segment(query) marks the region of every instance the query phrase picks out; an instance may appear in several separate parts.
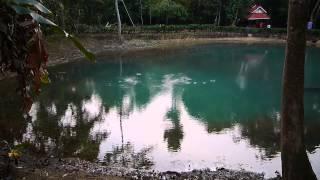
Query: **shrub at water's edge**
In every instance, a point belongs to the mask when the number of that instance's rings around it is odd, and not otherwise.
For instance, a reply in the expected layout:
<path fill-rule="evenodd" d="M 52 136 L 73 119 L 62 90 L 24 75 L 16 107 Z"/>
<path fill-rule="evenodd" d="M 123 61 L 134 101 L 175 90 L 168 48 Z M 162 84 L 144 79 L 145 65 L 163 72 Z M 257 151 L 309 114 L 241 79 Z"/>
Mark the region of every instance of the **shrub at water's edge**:
<path fill-rule="evenodd" d="M 205 35 L 208 33 L 225 33 L 224 36 L 231 36 L 232 33 L 237 34 L 237 36 L 248 36 L 248 34 L 252 34 L 253 36 L 264 37 L 281 37 L 286 36 L 287 30 L 284 28 L 273 28 L 269 29 L 265 28 L 254 28 L 244 27 L 222 26 L 216 26 L 212 24 L 190 24 L 186 25 L 150 25 L 134 27 L 130 26 L 123 26 L 123 34 L 136 35 L 140 35 L 152 33 L 156 33 L 160 34 L 167 33 L 195 33 L 201 35 Z M 117 33 L 117 28 L 115 25 L 107 27 L 100 25 L 95 26 L 83 24 L 80 24 L 76 26 L 77 31 L 75 32 L 80 34 L 87 33 Z M 308 36 L 313 39 L 320 38 L 320 30 L 311 30 L 308 32 Z M 50 31 L 47 31 L 48 34 L 51 34 Z"/>

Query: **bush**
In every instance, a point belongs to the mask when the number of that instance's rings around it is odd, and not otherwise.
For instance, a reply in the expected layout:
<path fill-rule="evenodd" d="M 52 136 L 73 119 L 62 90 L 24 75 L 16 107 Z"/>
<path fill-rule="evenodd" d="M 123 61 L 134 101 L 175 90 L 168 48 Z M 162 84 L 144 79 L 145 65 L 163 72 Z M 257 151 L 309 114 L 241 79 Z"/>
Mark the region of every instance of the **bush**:
<path fill-rule="evenodd" d="M 199 24 L 177 25 L 165 25 L 160 24 L 156 25 L 152 25 L 140 26 L 133 27 L 124 25 L 122 28 L 122 34 L 133 34 L 156 33 L 166 33 L 189 32 L 221 32 L 232 33 L 260 35 L 285 35 L 287 31 L 285 28 L 273 28 L 269 29 L 265 28 L 254 28 L 244 27 L 222 26 L 216 26 L 212 24 Z M 111 25 L 111 27 L 99 26 L 95 26 L 83 24 L 79 24 L 74 27 L 74 33 L 117 33 L 117 25 L 115 24 Z M 314 37 L 320 37 L 320 30 L 312 30 L 308 31 L 308 35 Z"/>

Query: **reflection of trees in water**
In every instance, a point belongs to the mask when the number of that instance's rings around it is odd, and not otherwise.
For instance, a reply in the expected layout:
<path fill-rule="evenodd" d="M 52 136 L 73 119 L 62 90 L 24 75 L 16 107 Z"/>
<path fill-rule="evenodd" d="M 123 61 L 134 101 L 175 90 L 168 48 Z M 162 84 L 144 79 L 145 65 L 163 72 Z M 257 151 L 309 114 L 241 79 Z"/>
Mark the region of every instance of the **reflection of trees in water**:
<path fill-rule="evenodd" d="M 57 109 L 57 115 L 52 117 L 47 113 L 45 105 L 41 104 L 38 112 L 38 116 L 36 120 L 32 123 L 33 131 L 35 138 L 33 144 L 36 144 L 38 146 L 39 150 L 49 154 L 54 154 L 60 157 L 71 157 L 76 155 L 88 160 L 92 160 L 96 159 L 99 149 L 99 145 L 102 140 L 108 135 L 104 134 L 96 134 L 94 138 L 90 134 L 90 130 L 93 126 L 95 122 L 101 120 L 103 112 L 103 107 L 100 107 L 100 111 L 98 115 L 94 118 L 90 120 L 85 118 L 85 112 L 81 108 L 80 101 L 71 103 L 77 108 L 73 108 L 69 118 L 71 118 L 76 122 L 70 123 L 65 123 L 61 122 L 63 118 L 68 110 L 69 109 L 61 110 L 59 104 L 56 105 Z"/>
<path fill-rule="evenodd" d="M 250 119 L 247 121 L 242 121 L 241 126 L 241 132 L 242 136 L 248 139 L 251 145 L 261 148 L 265 151 L 265 158 L 271 158 L 275 156 L 280 150 L 280 122 L 271 118 L 267 116 L 261 116 L 263 117 L 258 117 L 254 119 Z M 320 123 L 319 119 L 306 119 L 305 126 L 305 144 L 308 152 L 312 153 L 316 150 L 320 143 L 319 136 Z"/>
<path fill-rule="evenodd" d="M 194 85 L 186 86 L 182 98 L 184 104 L 190 115 L 203 122 L 207 128 L 208 133 L 215 133 L 220 132 L 225 129 L 232 128 L 236 124 L 240 124 L 241 130 L 241 136 L 248 139 L 251 145 L 262 149 L 263 157 L 271 158 L 279 152 L 280 146 L 279 122 L 272 117 L 273 112 L 280 109 L 281 76 L 280 72 L 282 67 L 278 61 L 274 63 L 273 59 L 279 59 L 277 49 L 276 53 L 272 50 L 267 53 L 263 51 L 246 51 L 240 47 L 239 50 L 235 50 L 230 53 L 232 57 L 226 56 L 233 60 L 226 61 L 227 65 L 224 62 L 214 63 L 217 58 L 221 60 L 226 57 L 212 57 L 212 61 L 204 65 L 200 63 L 194 66 L 202 70 L 196 72 L 188 71 L 194 73 L 190 76 L 194 81 L 198 81 L 198 85 Z M 306 123 L 306 128 L 305 132 L 307 149 L 310 151 L 314 150 L 320 143 L 319 138 L 314 138 L 320 136 L 316 132 L 320 127 L 316 121 L 310 121 Z M 199 82 L 208 77 L 208 74 L 217 81 L 214 85 L 200 86 Z M 240 86 L 241 92 L 239 89 L 239 82 L 233 80 L 240 75 L 245 76 L 245 86 Z M 280 74 L 276 76 L 270 73 L 275 72 Z M 219 77 L 220 73 L 228 76 Z M 314 119 L 320 115 L 312 115 Z M 243 55 L 245 51 L 249 55 Z M 229 68 L 222 68 L 226 65 Z M 212 72 L 208 72 L 210 67 Z M 310 104 L 309 101 L 306 105 Z M 218 67 L 213 65 L 219 65 Z"/>
<path fill-rule="evenodd" d="M 104 114 L 112 107 L 121 107 L 121 115 L 128 115 L 134 110 L 134 106 L 142 107 L 150 101 L 152 94 L 148 86 L 141 84 L 133 84 L 126 72 L 126 68 L 123 69 L 124 77 L 118 79 L 114 77 L 114 73 L 117 73 L 118 69 L 115 71 L 111 70 L 107 72 L 101 69 L 101 65 L 92 65 L 93 70 L 88 71 L 85 67 L 78 65 L 67 67 L 68 71 L 64 72 L 65 69 L 56 68 L 56 72 L 52 78 L 54 82 L 40 94 L 38 105 L 35 112 L 34 121 L 30 121 L 29 134 L 27 139 L 23 140 L 28 124 L 24 119 L 18 120 L 19 118 L 11 115 L 20 115 L 17 113 L 11 113 L 13 108 L 7 109 L 1 107 L 2 116 L 10 116 L 12 117 L 5 119 L 12 119 L 15 121 L 8 121 L 3 127 L 7 130 L 11 122 L 16 129 L 1 137 L 8 137 L 9 142 L 19 142 L 17 143 L 29 142 L 35 146 L 39 152 L 57 155 L 61 157 L 79 156 L 90 161 L 96 159 L 99 149 L 100 142 L 108 136 L 107 132 L 95 132 L 93 136 L 90 132 L 95 122 L 102 120 Z M 84 108 L 84 103 L 91 100 L 95 93 L 101 102 L 99 106 L 98 114 L 93 118 Z M 141 76 L 138 81 L 146 81 L 147 76 Z M 14 101 L 15 109 L 19 107 L 18 103 Z M 2 103 L 9 103 L 1 101 L 0 105 L 8 106 Z M 21 130 L 18 137 L 16 133 Z M 21 126 L 16 122 L 22 122 Z M 0 133 L 6 133 L 7 131 L 1 131 Z M 140 98 L 138 101 L 136 97 Z M 111 83 L 110 87 L 108 83 Z M 126 102 L 126 96 L 128 101 Z"/>
<path fill-rule="evenodd" d="M 173 85 L 170 89 L 171 92 L 172 90 L 172 98 L 171 102 L 172 104 L 166 115 L 166 118 L 172 122 L 172 127 L 168 129 L 165 130 L 164 135 L 164 139 L 167 140 L 168 145 L 168 149 L 172 151 L 176 151 L 180 150 L 181 144 L 182 138 L 183 140 L 184 135 L 180 121 L 180 113 L 179 104 L 177 103 L 181 102 L 181 87 Z"/>
<path fill-rule="evenodd" d="M 28 126 L 28 124 L 26 120 L 21 116 L 22 112 L 20 108 L 19 101 L 16 101 L 16 103 L 12 103 L 12 101 L 2 101 L 1 99 L 0 104 L 0 140 L 5 140 L 10 144 L 12 145 L 17 142 L 21 142 L 23 138 L 23 134 L 25 133 Z"/>
<path fill-rule="evenodd" d="M 128 116 L 136 109 L 143 110 L 153 98 L 163 91 L 162 82 L 164 75 L 169 73 L 178 74 L 182 72 L 198 84 L 179 85 L 173 87 L 172 106 L 168 111 L 166 117 L 172 123 L 172 127 L 165 130 L 163 137 L 167 141 L 169 149 L 173 151 L 179 150 L 184 136 L 180 115 L 179 102 L 184 104 L 189 114 L 202 122 L 207 129 L 207 133 L 215 133 L 231 127 L 235 124 L 240 124 L 242 136 L 248 139 L 251 145 L 264 149 L 267 157 L 272 157 L 279 149 L 278 123 L 270 117 L 261 115 L 279 108 L 278 102 L 280 97 L 276 92 L 280 92 L 280 81 L 274 77 L 271 70 L 281 71 L 281 67 L 272 61 L 268 63 L 270 59 L 280 59 L 270 50 L 268 54 L 268 61 L 259 61 L 245 66 L 241 74 L 246 76 L 247 85 L 243 91 L 239 91 L 239 86 L 235 81 L 242 63 L 246 64 L 242 59 L 243 48 L 233 48 L 235 52 L 229 53 L 230 48 L 212 48 L 203 54 L 197 55 L 197 53 L 192 54 L 184 61 L 172 59 L 161 61 L 155 60 L 151 63 L 124 63 L 122 69 L 122 76 L 118 78 L 119 72 L 119 62 L 104 64 L 90 64 L 90 69 L 82 64 L 73 64 L 55 68 L 52 84 L 41 93 L 36 121 L 25 121 L 18 112 L 19 104 L 14 93 L 1 88 L 4 98 L 0 102 L 0 137 L 7 139 L 9 143 L 23 142 L 23 137 L 28 127 L 28 123 L 32 123 L 31 134 L 36 137 L 32 143 L 44 151 L 57 153 L 62 156 L 71 156 L 78 155 L 88 159 L 96 158 L 99 148 L 99 143 L 108 136 L 106 132 L 99 133 L 94 137 L 89 133 L 95 122 L 100 121 L 109 108 L 115 107 L 124 116 Z M 318 120 L 308 120 L 319 116 L 316 114 L 306 118 L 306 147 L 311 153 L 319 144 L 318 133 L 320 125 Z M 97 116 L 91 119 L 82 108 L 84 101 L 91 100 L 92 94 L 96 94 L 102 102 Z M 61 119 L 70 108 L 70 104 L 76 108 L 71 108 L 71 115 L 75 120 L 74 126 L 62 126 Z M 210 56 L 210 61 L 201 61 L 205 56 Z M 55 113 L 49 113 L 48 108 L 54 109 L 53 104 L 55 108 Z M 264 50 L 260 51 L 250 53 L 264 54 Z M 209 84 L 210 80 L 215 80 L 215 84 Z M 201 85 L 202 81 L 206 81 L 207 85 Z M 117 149 L 124 150 L 125 146 Z M 174 64 L 168 66 L 169 62 Z"/>
<path fill-rule="evenodd" d="M 264 150 L 265 154 L 262 158 L 265 156 L 267 158 L 273 158 L 280 150 L 280 126 L 279 121 L 277 121 L 267 116 L 262 116 L 254 119 L 249 119 L 246 121 L 242 121 L 241 124 L 241 135 L 249 140 L 249 143 L 253 146 L 255 146 Z"/>
<path fill-rule="evenodd" d="M 85 104 L 92 99 L 93 95 L 90 98 L 92 91 L 81 87 L 76 83 L 87 84 L 83 81 L 77 82 L 71 79 L 69 82 L 65 82 L 67 78 L 65 78 L 63 83 L 57 84 L 52 88 L 46 90 L 40 97 L 41 101 L 38 101 L 40 105 L 36 115 L 37 119 L 33 123 L 33 131 L 36 138 L 34 144 L 40 145 L 40 149 L 48 153 L 53 153 L 60 157 L 68 157 L 76 155 L 88 160 L 92 160 L 96 159 L 99 149 L 100 142 L 107 137 L 105 133 L 98 134 L 93 137 L 90 134 L 90 130 L 96 121 L 100 121 L 103 115 L 108 108 L 102 104 L 97 104 L 97 109 L 98 113 L 90 116 L 84 106 Z M 54 114 L 50 109 L 54 104 Z"/>
<path fill-rule="evenodd" d="M 140 169 L 149 169 L 155 164 L 149 156 L 148 158 L 148 154 L 152 151 L 153 147 L 148 147 L 144 148 L 138 152 L 134 152 L 134 147 L 131 143 L 126 143 L 126 144 L 119 146 L 115 146 L 111 152 L 106 153 L 106 154 L 103 161 L 109 166 L 122 167 Z"/>
<path fill-rule="evenodd" d="M 13 145 L 16 142 L 21 142 L 23 138 L 23 135 L 26 131 L 27 125 L 27 121 L 23 118 L 22 114 L 21 105 L 21 99 L 19 98 L 14 90 L 17 87 L 15 81 L 6 80 L 2 80 L 1 82 L 0 93 L 0 128 L 0 140 L 6 140 L 9 144 Z"/>
<path fill-rule="evenodd" d="M 94 122 L 102 119 L 102 115 L 108 109 L 101 105 L 99 108 L 99 113 L 93 118 L 89 117 L 87 112 L 82 107 L 83 103 L 91 98 L 87 95 L 91 93 L 80 88 L 80 90 L 74 88 L 77 83 L 70 80 L 69 83 L 56 84 L 53 88 L 46 89 L 39 97 L 40 101 L 34 103 L 30 118 L 25 119 L 24 120 L 19 110 L 19 102 L 14 98 L 5 98 L 5 101 L 0 101 L 0 106 L 3 106 L 0 111 L 0 123 L 4 130 L 0 130 L 1 137 L 5 139 L 12 144 L 16 144 L 27 143 L 34 147 L 33 149 L 39 153 L 43 153 L 60 157 L 68 157 L 76 155 L 88 160 L 96 159 L 99 149 L 99 145 L 102 140 L 106 138 L 107 134 L 105 133 L 96 134 L 93 138 L 90 134 L 90 130 L 93 126 Z M 68 122 L 66 123 L 62 120 L 68 113 L 69 119 L 74 120 L 72 123 Z M 12 91 L 10 95 L 12 97 L 17 97 Z M 63 78 L 63 82 L 65 82 L 67 78 Z"/>

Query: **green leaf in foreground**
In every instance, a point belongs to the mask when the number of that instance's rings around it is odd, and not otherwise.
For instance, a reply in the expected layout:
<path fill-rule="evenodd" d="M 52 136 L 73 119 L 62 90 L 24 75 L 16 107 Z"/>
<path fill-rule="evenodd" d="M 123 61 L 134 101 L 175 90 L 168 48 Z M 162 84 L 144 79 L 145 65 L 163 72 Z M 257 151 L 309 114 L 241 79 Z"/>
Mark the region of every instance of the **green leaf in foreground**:
<path fill-rule="evenodd" d="M 21 6 L 11 5 L 11 8 L 18 14 L 28 14 L 36 21 L 41 24 L 45 24 L 53 26 L 57 26 L 57 25 L 48 19 L 29 9 Z"/>
<path fill-rule="evenodd" d="M 82 44 L 81 44 L 77 38 L 71 35 L 70 34 L 67 38 L 71 40 L 78 49 L 84 54 L 86 58 L 90 60 L 95 62 L 95 58 L 96 59 L 94 54 L 85 49 Z"/>
<path fill-rule="evenodd" d="M 54 26 L 53 29 L 58 33 L 63 35 L 68 39 L 72 41 L 73 43 L 80 51 L 85 57 L 86 58 L 94 62 L 95 62 L 96 58 L 94 54 L 90 52 L 85 48 L 84 47 L 77 38 L 70 34 L 65 31 L 59 27 L 58 26 Z"/>
<path fill-rule="evenodd" d="M 53 29 L 57 32 L 63 35 L 68 39 L 72 41 L 72 42 L 80 51 L 85 57 L 86 58 L 92 61 L 96 61 L 94 60 L 96 59 L 94 54 L 90 52 L 85 48 L 83 46 L 77 38 L 72 35 L 71 35 L 62 29 L 53 22 L 48 19 L 29 9 L 21 6 L 11 5 L 11 8 L 14 9 L 17 14 L 28 14 L 36 21 L 41 24 L 44 24 L 52 26 Z"/>
<path fill-rule="evenodd" d="M 52 12 L 39 2 L 35 0 L 14 0 L 13 2 L 16 4 L 23 5 L 27 5 L 35 7 L 37 9 L 42 12 L 47 14 L 51 14 Z"/>
<path fill-rule="evenodd" d="M 39 23 L 41 24 L 45 24 L 53 26 L 57 26 L 55 23 L 44 17 L 34 12 L 31 12 L 30 14 L 33 18 L 34 19 Z"/>

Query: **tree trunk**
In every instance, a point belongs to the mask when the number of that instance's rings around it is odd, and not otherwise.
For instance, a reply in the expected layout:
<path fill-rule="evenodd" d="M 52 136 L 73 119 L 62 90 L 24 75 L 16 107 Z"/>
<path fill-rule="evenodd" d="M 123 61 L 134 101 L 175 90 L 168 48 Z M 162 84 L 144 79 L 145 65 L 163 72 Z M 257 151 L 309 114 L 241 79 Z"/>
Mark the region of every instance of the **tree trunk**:
<path fill-rule="evenodd" d="M 316 180 L 316 177 L 313 171 L 307 155 L 304 143 L 304 68 L 305 60 L 306 38 L 307 10 L 307 4 L 306 0 L 289 0 L 288 31 L 285 66 L 284 67 L 283 82 L 281 122 L 281 148 L 282 170 L 282 175 L 284 180 Z"/>
<path fill-rule="evenodd" d="M 151 26 L 152 22 L 152 17 L 151 6 L 149 9 L 149 23 Z"/>
<path fill-rule="evenodd" d="M 316 16 L 317 9 L 319 8 L 320 4 L 320 0 L 317 0 L 316 4 L 315 5 L 312 10 L 310 17 L 310 21 L 313 22 L 314 21 L 314 17 Z"/>
<path fill-rule="evenodd" d="M 237 8 L 236 11 L 234 19 L 232 23 L 232 26 L 236 26 L 237 21 L 238 17 L 239 8 Z"/>
<path fill-rule="evenodd" d="M 129 13 L 129 11 L 128 11 L 125 3 L 124 0 L 121 0 L 125 9 L 126 12 L 133 27 L 134 26 L 136 25 L 134 24 L 132 19 Z"/>
<path fill-rule="evenodd" d="M 166 14 L 165 18 L 166 24 L 167 25 L 168 25 L 169 19 L 168 15 Z"/>
<path fill-rule="evenodd" d="M 217 25 L 220 26 L 221 16 L 222 3 L 223 2 L 219 1 L 219 7 L 218 16 L 218 20 Z"/>
<path fill-rule="evenodd" d="M 143 19 L 143 13 L 142 0 L 138 1 L 140 2 L 140 13 L 141 25 L 143 25 L 144 24 Z"/>
<path fill-rule="evenodd" d="M 118 2 L 118 0 L 115 0 L 115 6 L 117 18 L 118 26 L 118 37 L 120 42 L 124 41 L 123 40 L 121 32 L 121 27 L 122 29 L 121 23 L 121 19 L 119 11 Z"/>

